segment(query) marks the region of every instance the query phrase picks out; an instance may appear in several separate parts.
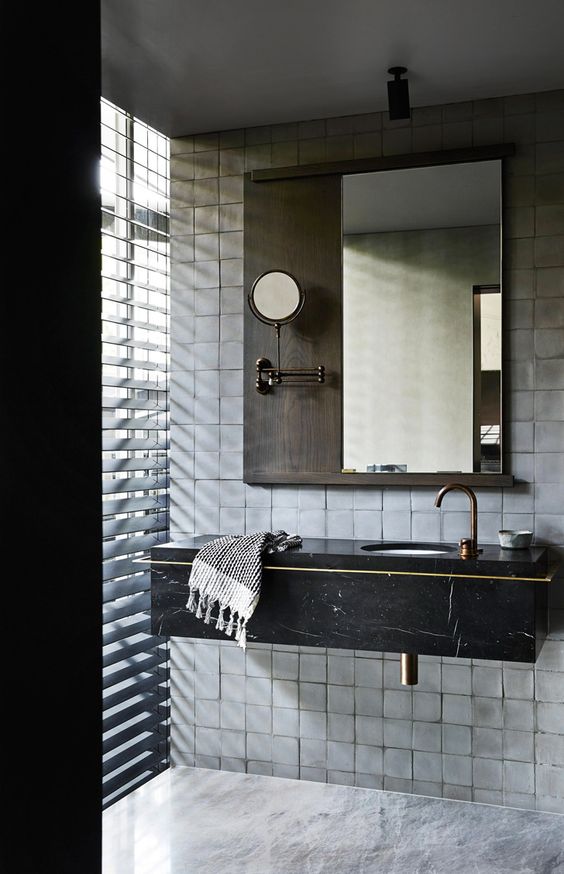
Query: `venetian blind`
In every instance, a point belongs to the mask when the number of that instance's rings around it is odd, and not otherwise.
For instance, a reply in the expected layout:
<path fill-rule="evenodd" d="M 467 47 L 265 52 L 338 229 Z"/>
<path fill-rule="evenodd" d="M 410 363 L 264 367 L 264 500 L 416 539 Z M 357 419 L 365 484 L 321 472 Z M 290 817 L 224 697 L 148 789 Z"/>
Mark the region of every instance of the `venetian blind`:
<path fill-rule="evenodd" d="M 169 139 L 105 100 L 101 104 L 103 443 L 102 451 L 104 530 L 104 805 L 109 805 L 168 766 L 169 725 L 168 656 L 166 639 L 150 634 L 150 570 L 142 561 L 151 547 L 168 539 L 169 429 Z"/>

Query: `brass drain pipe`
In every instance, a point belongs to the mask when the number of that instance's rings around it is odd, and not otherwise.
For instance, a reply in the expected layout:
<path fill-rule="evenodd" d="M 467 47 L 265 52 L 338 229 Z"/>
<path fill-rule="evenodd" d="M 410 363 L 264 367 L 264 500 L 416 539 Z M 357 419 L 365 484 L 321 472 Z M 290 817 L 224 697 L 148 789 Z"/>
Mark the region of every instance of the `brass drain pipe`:
<path fill-rule="evenodd" d="M 418 655 L 413 653 L 406 653 L 402 652 L 400 655 L 400 680 L 402 685 L 416 685 L 418 682 Z"/>

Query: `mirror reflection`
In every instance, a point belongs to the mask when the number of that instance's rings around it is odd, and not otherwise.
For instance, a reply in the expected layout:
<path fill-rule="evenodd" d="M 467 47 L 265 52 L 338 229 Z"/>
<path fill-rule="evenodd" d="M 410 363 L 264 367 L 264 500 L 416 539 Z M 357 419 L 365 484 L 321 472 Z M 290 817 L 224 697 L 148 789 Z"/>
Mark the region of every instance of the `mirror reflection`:
<path fill-rule="evenodd" d="M 501 161 L 497 160 L 343 176 L 343 406 L 344 436 L 343 467 L 361 472 L 501 472 L 501 362 L 500 221 Z"/>

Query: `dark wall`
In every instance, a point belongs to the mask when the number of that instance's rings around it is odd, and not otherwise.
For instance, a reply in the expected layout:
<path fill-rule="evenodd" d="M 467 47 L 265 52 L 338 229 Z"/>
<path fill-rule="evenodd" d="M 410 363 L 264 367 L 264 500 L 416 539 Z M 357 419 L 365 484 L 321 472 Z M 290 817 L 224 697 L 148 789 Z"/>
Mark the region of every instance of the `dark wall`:
<path fill-rule="evenodd" d="M 16 851 L 11 871 L 86 874 L 101 871 L 101 514 L 100 479 L 101 419 L 100 378 L 100 208 L 98 191 L 100 68 L 99 3 L 85 0 L 78 6 L 63 2 L 48 7 L 20 5 L 10 10 L 12 32 L 4 40 L 14 51 L 10 82 L 12 106 L 4 111 L 5 133 L 4 177 L 11 188 L 4 203 L 10 226 L 9 244 L 4 249 L 4 265 L 15 268 L 4 274 L 4 480 L 9 479 L 9 495 L 4 494 L 4 591 L 13 597 L 9 607 L 4 600 L 4 759 L 13 777 L 7 800 L 21 830 L 21 839 L 7 841 Z"/>

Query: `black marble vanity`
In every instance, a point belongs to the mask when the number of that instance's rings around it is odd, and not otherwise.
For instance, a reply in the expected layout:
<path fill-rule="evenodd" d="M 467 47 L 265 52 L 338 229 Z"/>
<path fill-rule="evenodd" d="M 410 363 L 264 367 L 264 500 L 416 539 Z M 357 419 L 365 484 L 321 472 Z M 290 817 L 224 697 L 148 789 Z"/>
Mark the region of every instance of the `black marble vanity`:
<path fill-rule="evenodd" d="M 309 539 L 298 549 L 264 556 L 260 602 L 248 625 L 247 640 L 255 642 L 394 652 L 409 652 L 428 655 L 535 662 L 546 634 L 547 593 L 555 568 L 550 565 L 548 549 L 537 547 L 521 550 L 505 550 L 493 545 L 484 545 L 477 559 L 460 559 L 455 544 L 436 544 L 437 554 L 402 554 L 402 549 L 380 552 L 367 550 L 368 541 Z M 152 595 L 152 625 L 154 634 L 196 638 L 227 640 L 225 635 L 187 611 L 191 565 L 196 552 L 215 535 L 193 538 L 151 549 Z"/>

